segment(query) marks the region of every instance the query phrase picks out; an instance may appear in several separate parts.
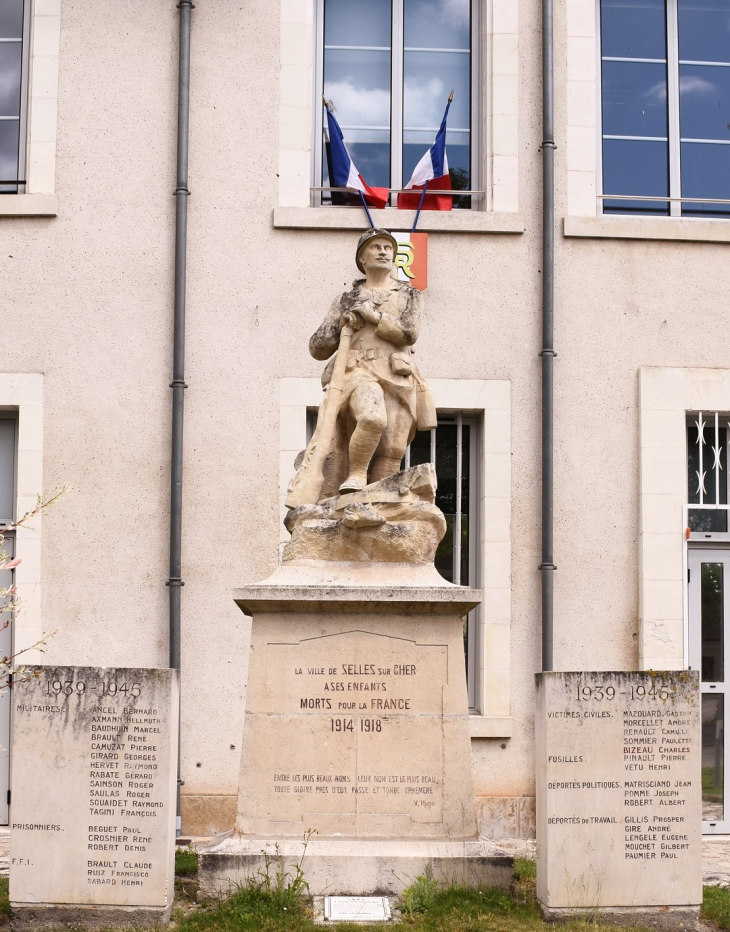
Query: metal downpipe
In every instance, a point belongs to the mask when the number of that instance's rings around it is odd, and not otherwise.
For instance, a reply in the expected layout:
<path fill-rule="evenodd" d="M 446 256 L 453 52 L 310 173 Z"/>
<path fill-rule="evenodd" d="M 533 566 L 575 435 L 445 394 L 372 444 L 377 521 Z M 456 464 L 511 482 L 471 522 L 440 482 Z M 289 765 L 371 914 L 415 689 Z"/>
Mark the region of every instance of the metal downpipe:
<path fill-rule="evenodd" d="M 187 220 L 188 178 L 189 103 L 191 11 L 194 5 L 190 0 L 182 0 L 176 5 L 179 10 L 179 50 L 177 162 L 175 241 L 175 270 L 173 348 L 172 411 L 170 514 L 170 561 L 169 578 L 166 584 L 169 588 L 169 664 L 172 669 L 180 670 L 181 614 L 181 588 L 184 584 L 181 575 L 183 436 L 184 391 L 187 386 L 184 379 Z M 180 769 L 180 740 L 178 731 L 176 822 L 176 835 L 181 832 L 180 797 L 181 778 Z"/>
<path fill-rule="evenodd" d="M 542 366 L 542 561 L 540 566 L 542 591 L 542 671 L 550 671 L 553 667 L 553 603 L 555 566 L 553 551 L 553 420 L 554 336 L 554 127 L 553 0 L 542 0 L 543 140 L 541 146 L 543 162 L 543 301 Z"/>

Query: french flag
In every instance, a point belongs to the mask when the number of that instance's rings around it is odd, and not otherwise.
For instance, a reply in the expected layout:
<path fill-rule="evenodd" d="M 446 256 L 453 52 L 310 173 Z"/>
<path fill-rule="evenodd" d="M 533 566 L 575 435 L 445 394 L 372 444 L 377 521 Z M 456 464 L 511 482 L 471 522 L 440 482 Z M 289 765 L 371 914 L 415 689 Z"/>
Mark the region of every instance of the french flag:
<path fill-rule="evenodd" d="M 429 192 L 433 190 L 451 190 L 451 184 L 446 153 L 446 128 L 448 113 L 453 97 L 453 90 L 447 103 L 441 124 L 433 144 L 416 166 L 406 188 L 422 191 L 426 185 Z M 433 210 L 451 210 L 453 198 L 449 196 L 429 196 L 424 197 L 422 209 Z M 419 209 L 420 195 L 400 193 L 397 203 L 399 209 Z"/>
<path fill-rule="evenodd" d="M 330 186 L 335 187 L 348 188 L 360 192 L 370 206 L 383 209 L 387 204 L 389 193 L 387 188 L 372 188 L 367 185 L 354 164 L 344 141 L 341 129 L 329 106 L 326 106 L 329 134 L 329 139 L 331 159 L 331 171 Z"/>

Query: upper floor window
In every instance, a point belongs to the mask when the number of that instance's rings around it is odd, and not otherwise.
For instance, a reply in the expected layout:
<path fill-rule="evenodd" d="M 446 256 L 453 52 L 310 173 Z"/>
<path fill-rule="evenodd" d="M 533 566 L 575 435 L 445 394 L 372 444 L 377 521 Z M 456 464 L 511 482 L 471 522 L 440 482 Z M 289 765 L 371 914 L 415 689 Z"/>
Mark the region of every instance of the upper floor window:
<path fill-rule="evenodd" d="M 645 214 L 671 216 L 730 217 L 730 0 L 600 0 L 601 47 L 603 212 L 610 214 Z M 604 195 L 622 195 L 611 200 Z"/>
<path fill-rule="evenodd" d="M 410 178 L 415 166 L 433 142 L 451 89 L 455 94 L 449 115 L 446 141 L 449 170 L 453 189 L 471 190 L 476 176 L 477 155 L 473 137 L 476 64 L 473 52 L 478 4 L 465 0 L 327 0 L 318 0 L 318 33 L 315 168 L 315 185 L 329 188 L 328 155 L 323 133 L 322 93 L 331 102 L 352 159 L 368 185 L 399 190 Z M 351 194 L 323 191 L 322 204 L 350 204 Z M 471 197 L 454 198 L 454 207 L 470 207 Z"/>
<path fill-rule="evenodd" d="M 27 108 L 27 87 L 29 40 L 30 0 L 3 0 L 0 4 L 0 193 L 18 193 L 24 187 Z"/>

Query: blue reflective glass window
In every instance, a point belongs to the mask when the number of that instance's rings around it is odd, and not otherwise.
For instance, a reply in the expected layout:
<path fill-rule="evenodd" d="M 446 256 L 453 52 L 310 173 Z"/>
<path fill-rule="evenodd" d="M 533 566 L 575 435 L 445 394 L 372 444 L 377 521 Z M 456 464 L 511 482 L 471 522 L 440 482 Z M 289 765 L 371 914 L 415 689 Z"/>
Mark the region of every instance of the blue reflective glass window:
<path fill-rule="evenodd" d="M 678 0 L 679 59 L 684 61 L 717 62 L 730 62 L 730 0 Z"/>
<path fill-rule="evenodd" d="M 602 69 L 603 115 L 603 133 L 607 135 L 667 137 L 667 95 L 666 66 L 662 64 L 652 64 L 641 62 L 622 62 L 604 61 Z"/>
<path fill-rule="evenodd" d="M 682 139 L 712 139 L 730 141 L 730 67 L 687 65 L 680 65 L 680 134 Z M 730 148 L 726 154 L 730 159 Z"/>
<path fill-rule="evenodd" d="M 349 0 L 324 0 L 323 94 L 332 103 L 348 149 L 361 175 L 371 186 L 392 187 L 400 172 L 400 184 L 406 185 L 414 168 L 433 143 L 451 91 L 455 93 L 448 120 L 447 155 L 453 189 L 471 189 L 471 146 L 472 0 Z M 347 192 L 322 195 L 326 203 L 360 203 Z M 322 152 L 322 185 L 329 186 L 326 140 Z M 394 166 L 394 138 L 402 154 L 401 164 Z M 470 206 L 468 197 L 454 200 L 454 207 Z M 403 41 L 392 47 L 393 28 Z M 403 75 L 397 86 L 392 86 L 392 74 Z"/>
<path fill-rule="evenodd" d="M 721 199 L 730 201 L 730 146 L 718 144 L 681 143 L 682 197 Z M 730 216 L 730 204 L 706 204 L 689 203 L 683 204 L 682 211 L 684 216 L 694 215 L 725 217 Z"/>
<path fill-rule="evenodd" d="M 23 0 L 0 0 L 0 118 L 0 182 L 12 182 L 0 185 L 0 194 L 17 193 L 18 189 L 17 183 L 19 164 L 21 107 L 22 101 L 23 37 L 24 9 Z"/>
<path fill-rule="evenodd" d="M 352 158 L 359 171 L 371 186 L 390 187 L 391 59 L 391 0 L 361 0 L 356 4 L 343 0 L 328 0 L 325 5 L 324 96 L 334 104 L 336 116 Z M 360 203 L 358 198 L 346 193 L 332 192 L 331 202 L 335 204 Z M 323 186 L 329 186 L 328 149 L 325 141 L 323 155 Z"/>
<path fill-rule="evenodd" d="M 0 184 L 0 193 L 16 193 L 18 184 L 13 180 L 18 178 L 19 136 L 19 121 L 0 121 L 0 182 L 11 182 L 11 184 Z"/>
<path fill-rule="evenodd" d="M 676 0 L 676 5 L 665 0 L 601 0 L 601 24 L 603 151 L 603 193 L 672 197 L 670 214 L 730 217 L 730 204 L 682 203 L 681 198 L 730 199 L 730 0 Z M 667 202 L 641 206 L 641 202 L 604 201 L 604 212 L 667 213 Z M 672 49 L 672 61 L 666 59 L 667 49 Z M 673 73 L 679 78 L 675 83 L 668 79 Z"/>
<path fill-rule="evenodd" d="M 0 5 L 0 38 L 5 39 L 21 39 L 23 32 L 23 21 L 24 5 L 23 0 L 1 0 Z"/>
<path fill-rule="evenodd" d="M 337 45 L 344 46 L 366 46 L 391 48 L 391 0 L 359 0 L 355 3 L 350 0 L 327 0 L 325 8 L 324 33 L 325 46 Z"/>
<path fill-rule="evenodd" d="M 450 91 L 454 90 L 454 99 L 448 117 L 447 156 L 453 187 L 469 190 L 471 186 L 470 156 L 471 70 L 471 0 L 404 0 L 403 119 L 403 153 L 402 172 L 403 184 L 407 183 L 416 165 L 433 142 L 441 121 Z M 468 206 L 455 199 L 454 207 Z"/>
<path fill-rule="evenodd" d="M 18 117 L 20 112 L 21 77 L 22 59 L 22 43 L 0 42 L 0 117 Z"/>
<path fill-rule="evenodd" d="M 602 56 L 614 57 L 664 59 L 666 54 L 666 24 L 664 0 L 601 0 L 601 18 Z"/>
<path fill-rule="evenodd" d="M 609 194 L 654 197 L 669 196 L 668 144 L 661 141 L 603 139 L 603 168 L 604 192 Z M 633 214 L 642 213 L 666 215 L 670 209 L 667 201 L 652 202 L 608 199 L 604 201 L 604 213 L 619 214 Z"/>

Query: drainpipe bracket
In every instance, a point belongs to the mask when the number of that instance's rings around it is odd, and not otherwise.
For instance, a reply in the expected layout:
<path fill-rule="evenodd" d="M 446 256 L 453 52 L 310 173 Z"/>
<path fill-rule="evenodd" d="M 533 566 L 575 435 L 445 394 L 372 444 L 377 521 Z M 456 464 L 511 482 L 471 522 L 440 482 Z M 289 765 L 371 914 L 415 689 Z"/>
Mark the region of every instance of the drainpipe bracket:
<path fill-rule="evenodd" d="M 169 385 L 169 387 L 174 388 L 181 387 L 185 389 L 189 387 L 187 383 L 183 380 L 173 380 Z"/>
<path fill-rule="evenodd" d="M 185 585 L 184 581 L 180 578 L 171 577 L 165 584 L 168 587 L 180 587 Z"/>
<path fill-rule="evenodd" d="M 558 354 L 553 350 L 551 349 L 544 349 L 538 354 L 540 357 L 549 356 L 553 357 L 557 357 Z"/>
<path fill-rule="evenodd" d="M 186 196 L 190 196 L 191 192 L 188 188 L 183 186 L 179 186 L 172 192 L 173 196 L 177 196 L 180 194 L 185 194 Z"/>
<path fill-rule="evenodd" d="M 180 9 L 185 6 L 189 7 L 191 10 L 195 8 L 195 5 L 189 0 L 180 0 L 180 1 L 175 8 Z"/>
<path fill-rule="evenodd" d="M 546 148 L 551 148 L 556 151 L 558 147 L 554 142 L 550 140 L 545 140 L 539 145 L 539 150 Z"/>
<path fill-rule="evenodd" d="M 557 566 L 552 563 L 542 563 L 537 567 L 541 571 L 557 571 Z"/>

